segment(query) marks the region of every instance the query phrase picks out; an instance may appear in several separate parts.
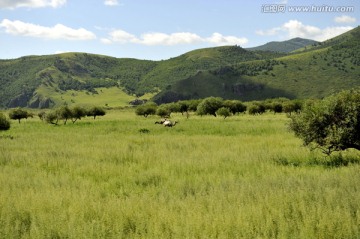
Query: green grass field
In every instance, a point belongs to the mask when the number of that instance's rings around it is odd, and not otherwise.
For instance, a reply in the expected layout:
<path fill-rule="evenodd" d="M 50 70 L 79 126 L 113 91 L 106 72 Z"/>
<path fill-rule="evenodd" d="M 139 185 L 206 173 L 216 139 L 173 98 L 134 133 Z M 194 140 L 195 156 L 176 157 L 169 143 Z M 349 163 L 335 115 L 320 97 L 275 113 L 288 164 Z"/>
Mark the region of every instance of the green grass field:
<path fill-rule="evenodd" d="M 158 117 L 139 117 L 131 110 L 108 111 L 106 116 L 95 120 L 87 118 L 73 124 L 56 126 L 43 123 L 37 118 L 25 120 L 20 124 L 13 120 L 10 131 L 0 133 L 0 238 L 200 238 L 360 238 L 360 164 L 356 160 L 346 166 L 333 166 L 317 152 L 309 152 L 287 128 L 288 118 L 284 115 L 267 114 L 260 116 L 239 115 L 224 119 L 220 118 L 192 116 L 188 119 L 180 114 L 173 115 L 172 119 L 181 122 L 172 129 L 153 124 Z M 359 158 L 359 153 L 351 151 L 345 154 L 345 158 Z M 147 129 L 149 133 L 140 133 L 141 129 Z"/>

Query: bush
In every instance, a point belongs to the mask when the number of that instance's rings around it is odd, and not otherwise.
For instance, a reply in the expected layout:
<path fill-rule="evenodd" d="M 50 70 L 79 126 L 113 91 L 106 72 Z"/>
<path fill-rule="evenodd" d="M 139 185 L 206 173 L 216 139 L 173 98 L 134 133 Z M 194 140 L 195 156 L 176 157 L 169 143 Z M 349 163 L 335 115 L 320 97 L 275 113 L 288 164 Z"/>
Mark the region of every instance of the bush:
<path fill-rule="evenodd" d="M 265 104 L 263 103 L 258 102 L 254 103 L 254 104 L 250 106 L 248 110 L 250 115 L 263 114 L 266 110 Z"/>
<path fill-rule="evenodd" d="M 156 116 L 157 115 L 164 118 L 165 117 L 169 117 L 171 113 L 171 111 L 166 107 L 168 106 L 161 105 L 161 106 L 157 108 L 156 112 Z"/>
<path fill-rule="evenodd" d="M 94 106 L 95 107 L 91 107 L 86 113 L 87 116 L 92 116 L 94 119 L 95 121 L 96 117 L 97 116 L 104 116 L 106 113 L 104 109 L 100 107 Z"/>
<path fill-rule="evenodd" d="M 228 108 L 224 107 L 221 108 L 220 108 L 216 111 L 216 115 L 223 116 L 224 118 L 224 119 L 230 116 L 231 114 L 230 110 Z"/>
<path fill-rule="evenodd" d="M 10 128 L 10 122 L 3 113 L 0 113 L 0 130 L 9 130 Z"/>
<path fill-rule="evenodd" d="M 247 108 L 245 104 L 244 105 L 241 101 L 235 100 L 226 100 L 223 102 L 223 106 L 229 109 L 232 114 L 242 113 L 246 111 Z"/>
<path fill-rule="evenodd" d="M 45 116 L 45 121 L 48 123 L 58 125 L 59 117 L 56 111 L 52 111 L 48 113 Z"/>
<path fill-rule="evenodd" d="M 29 117 L 33 117 L 33 114 L 28 112 L 28 111 L 25 110 L 20 108 L 18 108 L 11 110 L 9 113 L 9 118 L 14 120 L 18 120 L 19 124 L 21 120 L 22 119 L 27 119 Z"/>
<path fill-rule="evenodd" d="M 312 149 L 317 148 L 321 149 L 323 153 L 330 155 L 332 152 L 345 150 L 349 148 L 360 150 L 360 90 L 352 90 L 350 91 L 344 91 L 336 95 L 331 96 L 321 101 L 312 101 L 307 103 L 301 113 L 290 117 L 291 118 L 290 129 L 294 131 L 296 136 L 300 137 L 304 142 L 305 145 L 311 147 Z"/>
<path fill-rule="evenodd" d="M 149 115 L 154 115 L 156 112 L 157 108 L 157 104 L 153 102 L 149 102 L 143 105 L 138 106 L 135 111 L 136 115 L 147 117 Z"/>
<path fill-rule="evenodd" d="M 223 106 L 223 99 L 218 97 L 209 97 L 207 98 L 206 98 L 198 105 L 197 110 L 197 114 L 200 115 L 205 115 L 207 114 L 212 115 L 216 117 L 216 111 Z"/>
<path fill-rule="evenodd" d="M 74 124 L 77 120 L 81 120 L 81 118 L 86 116 L 87 113 L 85 109 L 84 108 L 79 106 L 76 106 L 71 109 L 71 119 Z"/>

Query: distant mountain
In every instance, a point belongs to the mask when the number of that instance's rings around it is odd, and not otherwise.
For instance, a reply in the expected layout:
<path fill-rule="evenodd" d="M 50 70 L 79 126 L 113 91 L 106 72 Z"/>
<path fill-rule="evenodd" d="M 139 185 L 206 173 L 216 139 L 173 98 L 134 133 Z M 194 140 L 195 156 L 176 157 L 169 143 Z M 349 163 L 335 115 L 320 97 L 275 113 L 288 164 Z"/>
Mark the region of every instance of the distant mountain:
<path fill-rule="evenodd" d="M 112 57 L 82 53 L 68 53 L 44 56 L 28 56 L 10 60 L 0 60 L 0 108 L 15 107 L 47 108 L 67 104 L 96 104 L 109 107 L 127 104 L 131 100 L 143 95 L 148 99 L 152 97 L 158 103 L 177 101 L 183 99 L 202 98 L 210 96 L 218 96 L 226 99 L 257 100 L 276 97 L 298 98 L 323 97 L 343 89 L 349 89 L 360 86 L 360 26 L 350 31 L 327 41 L 300 48 L 290 54 L 268 51 L 250 51 L 237 46 L 226 46 L 195 50 L 167 60 L 159 61 L 152 61 L 132 59 L 121 59 Z M 289 41 L 300 43 L 306 44 L 303 39 L 297 38 Z"/>
<path fill-rule="evenodd" d="M 316 44 L 319 42 L 312 40 L 300 38 L 294 38 L 286 41 L 276 42 L 278 41 L 273 41 L 260 46 L 250 48 L 246 48 L 247 50 L 254 51 L 260 50 L 263 51 L 270 51 L 284 53 L 289 53 L 298 49 L 303 48 L 307 46 Z"/>

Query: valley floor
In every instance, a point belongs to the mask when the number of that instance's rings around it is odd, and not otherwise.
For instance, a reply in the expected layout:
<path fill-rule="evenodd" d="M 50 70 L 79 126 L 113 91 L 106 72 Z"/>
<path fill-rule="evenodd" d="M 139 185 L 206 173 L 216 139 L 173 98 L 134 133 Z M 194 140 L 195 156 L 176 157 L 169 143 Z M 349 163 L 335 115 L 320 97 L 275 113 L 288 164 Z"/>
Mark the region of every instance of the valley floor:
<path fill-rule="evenodd" d="M 191 115 L 189 119 L 177 113 L 171 118 L 180 122 L 174 128 L 167 128 L 153 123 L 159 118 L 152 116 L 147 118 L 136 116 L 133 110 L 113 111 L 95 120 L 88 118 L 72 124 L 56 126 L 45 124 L 36 118 L 18 123 L 13 120 L 10 131 L 0 133 L 0 238 L 360 238 L 360 163 L 332 166 L 322 155 L 308 150 L 287 128 L 288 118 L 284 115 L 267 114 L 260 116 L 239 115 L 223 119 L 210 116 L 202 117 Z M 359 157 L 359 153 L 350 151 L 344 157 Z"/>

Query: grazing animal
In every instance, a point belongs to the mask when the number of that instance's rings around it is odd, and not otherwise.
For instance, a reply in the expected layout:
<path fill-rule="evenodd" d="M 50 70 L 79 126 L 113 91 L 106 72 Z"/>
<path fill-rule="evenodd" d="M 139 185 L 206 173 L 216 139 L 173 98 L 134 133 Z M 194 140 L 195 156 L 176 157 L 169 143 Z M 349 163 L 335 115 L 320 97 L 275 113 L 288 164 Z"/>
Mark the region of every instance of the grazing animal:
<path fill-rule="evenodd" d="M 161 121 L 156 121 L 155 124 L 163 124 L 169 119 L 162 118 L 164 119 L 159 120 Z"/>
<path fill-rule="evenodd" d="M 178 122 L 176 121 L 172 122 L 169 120 L 167 120 L 162 124 L 166 127 L 171 127 L 175 126 Z"/>

